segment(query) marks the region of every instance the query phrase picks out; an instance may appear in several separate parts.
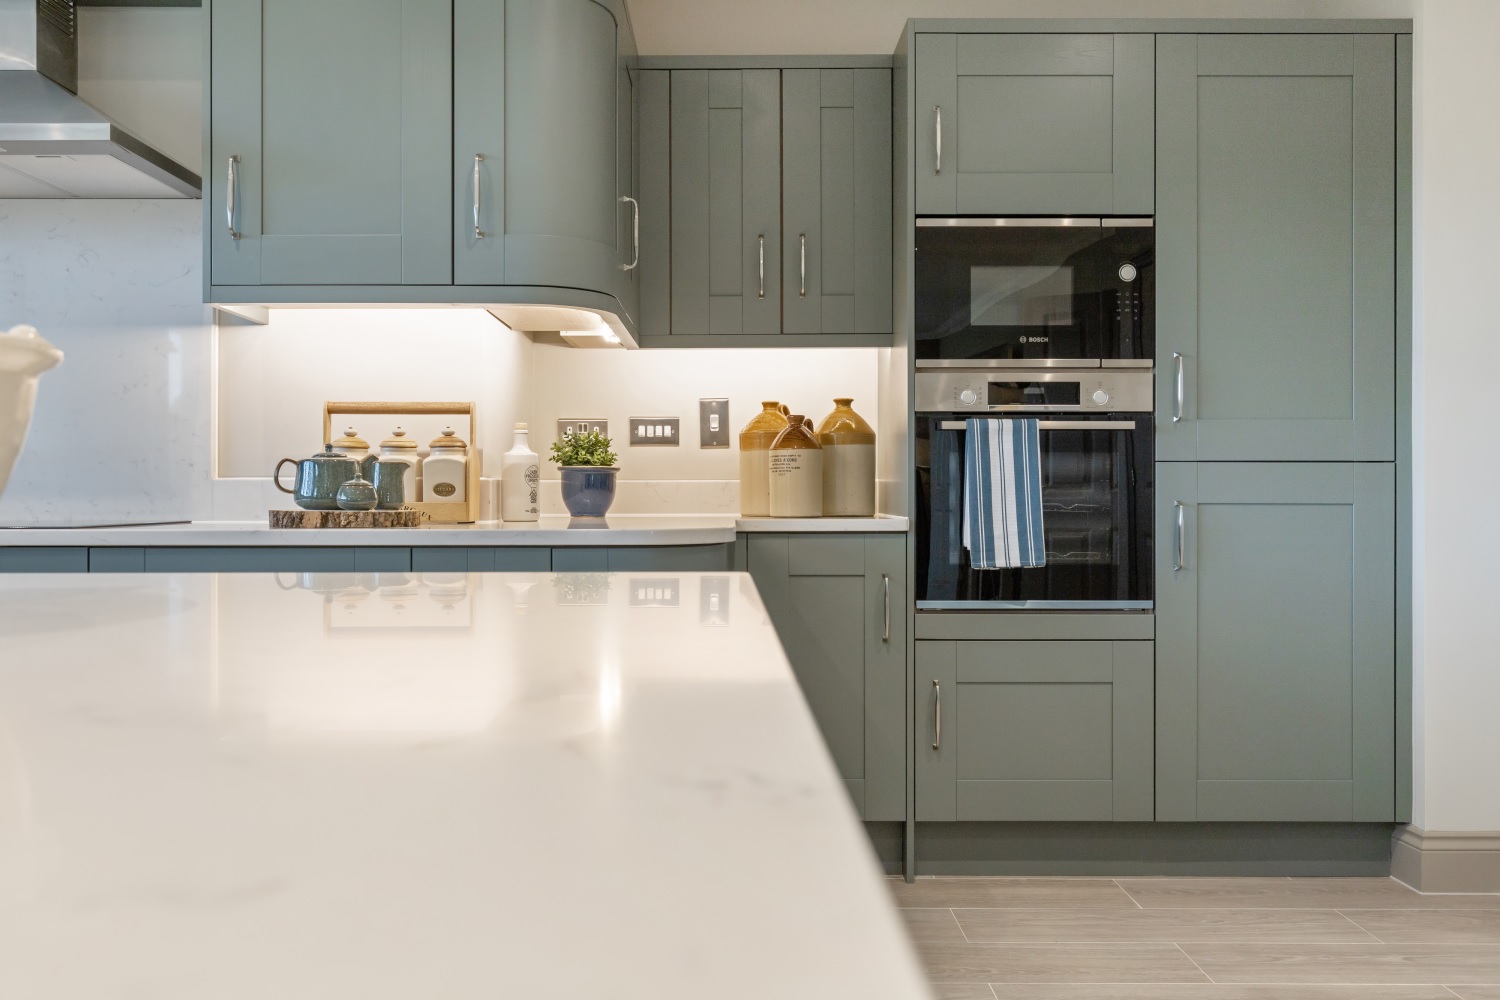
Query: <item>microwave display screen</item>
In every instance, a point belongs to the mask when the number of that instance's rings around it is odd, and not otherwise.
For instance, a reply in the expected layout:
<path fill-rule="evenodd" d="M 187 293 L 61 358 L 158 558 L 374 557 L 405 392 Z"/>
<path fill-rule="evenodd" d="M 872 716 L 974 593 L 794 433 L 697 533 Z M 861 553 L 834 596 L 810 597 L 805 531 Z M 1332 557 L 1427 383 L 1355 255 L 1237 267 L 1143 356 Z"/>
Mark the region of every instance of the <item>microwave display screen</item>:
<path fill-rule="evenodd" d="M 1073 324 L 1074 269 L 1070 266 L 1032 265 L 976 266 L 970 268 L 970 326 L 977 327 L 1067 327 Z"/>
<path fill-rule="evenodd" d="M 988 383 L 988 406 L 1059 405 L 1076 406 L 1081 404 L 1081 385 L 1077 382 L 992 382 Z"/>

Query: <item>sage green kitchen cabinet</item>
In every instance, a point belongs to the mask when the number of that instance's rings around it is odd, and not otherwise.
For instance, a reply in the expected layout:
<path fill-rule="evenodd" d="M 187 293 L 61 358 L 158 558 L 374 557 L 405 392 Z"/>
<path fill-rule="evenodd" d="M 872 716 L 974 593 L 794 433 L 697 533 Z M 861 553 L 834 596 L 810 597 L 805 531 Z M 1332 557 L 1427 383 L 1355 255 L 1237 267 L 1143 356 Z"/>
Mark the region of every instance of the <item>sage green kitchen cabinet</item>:
<path fill-rule="evenodd" d="M 1149 215 L 1153 213 L 1154 36 L 1149 34 L 1056 34 L 918 33 L 913 52 L 916 104 L 911 130 L 915 141 L 916 211 L 918 215 L 1090 215 Z"/>
<path fill-rule="evenodd" d="M 729 571 L 733 564 L 733 543 L 720 544 L 664 546 L 562 547 L 552 549 L 552 571 L 557 572 L 673 572 Z"/>
<path fill-rule="evenodd" d="M 1161 35 L 1157 45 L 1157 299 L 1158 458 L 1165 460 L 1260 461 L 1389 461 L 1395 458 L 1395 107 L 1395 41 L 1390 35 Z"/>
<path fill-rule="evenodd" d="M 871 820 L 905 820 L 906 742 L 906 538 L 901 534 L 746 534 L 746 563 L 831 754 L 862 817 Z"/>
<path fill-rule="evenodd" d="M 446 285 L 452 283 L 450 150 L 453 107 L 453 20 L 451 0 L 212 0 L 208 7 L 210 40 L 209 157 L 205 166 L 210 280 L 213 285 Z"/>
<path fill-rule="evenodd" d="M 619 199 L 634 192 L 633 101 L 618 26 L 609 8 L 590 0 L 455 0 L 454 8 L 453 225 L 454 283 L 461 285 L 563 286 L 608 292 L 634 308 L 633 279 L 624 268 L 632 256 L 627 208 Z"/>
<path fill-rule="evenodd" d="M 891 335 L 892 77 L 890 68 L 869 65 L 787 68 L 687 68 L 642 70 L 639 88 L 641 224 L 641 328 L 644 346 L 834 345 L 853 342 L 877 344 Z"/>
<path fill-rule="evenodd" d="M 1381 463 L 1164 463 L 1157 465 L 1156 711 L 1157 821 L 1252 821 L 1389 822 L 1394 819 L 1395 753 L 1395 466 Z"/>
<path fill-rule="evenodd" d="M 1150 821 L 1153 817 L 1153 645 L 1151 641 L 960 641 L 917 641 L 913 705 L 916 715 L 916 820 L 921 821 Z"/>
<path fill-rule="evenodd" d="M 0 573 L 76 573 L 89 571 L 89 549 L 81 547 L 51 547 L 5 546 L 0 548 Z"/>
<path fill-rule="evenodd" d="M 788 334 L 854 333 L 889 334 L 892 329 L 891 262 L 891 72 L 880 68 L 788 69 L 782 70 L 782 247 L 783 331 Z"/>
<path fill-rule="evenodd" d="M 671 333 L 712 335 L 775 334 L 781 332 L 780 199 L 781 92 L 779 71 L 767 69 L 673 70 L 670 82 L 670 217 Z"/>

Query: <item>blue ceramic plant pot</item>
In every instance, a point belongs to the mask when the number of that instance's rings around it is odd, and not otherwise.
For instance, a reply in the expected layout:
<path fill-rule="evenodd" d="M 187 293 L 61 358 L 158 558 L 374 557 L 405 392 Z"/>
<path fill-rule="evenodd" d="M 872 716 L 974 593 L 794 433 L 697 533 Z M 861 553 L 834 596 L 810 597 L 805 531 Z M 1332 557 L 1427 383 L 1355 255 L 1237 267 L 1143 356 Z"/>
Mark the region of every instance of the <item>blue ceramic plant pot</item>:
<path fill-rule="evenodd" d="M 562 499 L 572 517 L 604 517 L 614 499 L 618 469 L 588 466 L 561 466 L 560 470 Z"/>

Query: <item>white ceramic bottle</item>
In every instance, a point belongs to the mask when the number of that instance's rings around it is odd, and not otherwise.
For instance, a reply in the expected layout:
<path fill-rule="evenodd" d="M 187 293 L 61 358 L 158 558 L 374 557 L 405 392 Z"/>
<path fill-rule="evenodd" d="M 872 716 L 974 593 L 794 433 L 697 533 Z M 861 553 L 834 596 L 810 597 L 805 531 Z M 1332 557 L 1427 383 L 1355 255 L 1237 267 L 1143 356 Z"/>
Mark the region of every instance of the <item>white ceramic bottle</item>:
<path fill-rule="evenodd" d="M 466 501 L 467 472 L 466 443 L 458 438 L 452 427 L 446 427 L 441 436 L 432 441 L 430 453 L 422 462 L 422 490 L 425 502 L 454 503 Z"/>
<path fill-rule="evenodd" d="M 503 521 L 512 522 L 538 521 L 539 515 L 539 456 L 529 446 L 529 433 L 527 424 L 518 422 L 515 426 L 515 442 L 512 448 L 504 454 L 502 461 L 501 492 L 501 517 Z"/>

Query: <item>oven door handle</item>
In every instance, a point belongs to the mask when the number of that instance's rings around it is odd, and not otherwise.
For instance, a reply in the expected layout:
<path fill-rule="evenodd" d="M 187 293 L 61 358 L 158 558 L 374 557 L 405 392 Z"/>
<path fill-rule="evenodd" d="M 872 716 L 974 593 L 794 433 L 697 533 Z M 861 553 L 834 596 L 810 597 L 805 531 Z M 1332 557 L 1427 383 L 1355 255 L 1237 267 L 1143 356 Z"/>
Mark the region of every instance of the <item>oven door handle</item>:
<path fill-rule="evenodd" d="M 1046 431 L 1069 430 L 1115 430 L 1119 431 L 1134 430 L 1138 427 L 1135 421 L 1079 421 L 1057 420 L 1038 420 L 1039 430 Z M 966 430 L 966 421 L 940 421 L 939 430 Z M 987 416 L 983 419 L 993 419 Z"/>

